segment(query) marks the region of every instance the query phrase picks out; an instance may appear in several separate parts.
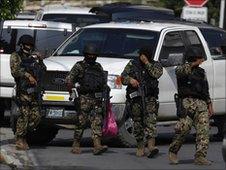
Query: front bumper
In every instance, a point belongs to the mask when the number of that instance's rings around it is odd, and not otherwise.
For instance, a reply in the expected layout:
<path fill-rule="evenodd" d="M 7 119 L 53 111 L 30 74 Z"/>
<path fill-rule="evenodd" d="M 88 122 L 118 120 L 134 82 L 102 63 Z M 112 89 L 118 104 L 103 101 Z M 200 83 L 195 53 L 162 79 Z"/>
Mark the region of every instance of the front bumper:
<path fill-rule="evenodd" d="M 42 106 L 42 112 L 43 118 L 47 119 L 48 120 L 57 124 L 74 124 L 74 119 L 77 114 L 75 106 L 73 102 L 71 101 L 43 101 Z M 123 103 L 112 103 L 112 111 L 115 115 L 116 121 L 119 122 L 122 120 L 124 113 L 125 108 L 125 104 Z M 57 114 L 54 114 L 54 110 L 56 113 Z M 60 114 L 59 114 L 56 112 L 60 112 Z"/>

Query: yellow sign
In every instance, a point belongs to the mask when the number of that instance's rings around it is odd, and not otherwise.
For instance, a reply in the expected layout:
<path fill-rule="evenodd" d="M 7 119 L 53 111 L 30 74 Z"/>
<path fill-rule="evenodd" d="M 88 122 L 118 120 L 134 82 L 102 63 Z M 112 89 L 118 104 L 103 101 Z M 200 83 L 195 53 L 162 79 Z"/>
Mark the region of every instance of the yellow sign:
<path fill-rule="evenodd" d="M 55 101 L 64 101 L 65 99 L 65 97 L 63 96 L 50 95 L 46 95 L 44 98 L 44 100 Z"/>

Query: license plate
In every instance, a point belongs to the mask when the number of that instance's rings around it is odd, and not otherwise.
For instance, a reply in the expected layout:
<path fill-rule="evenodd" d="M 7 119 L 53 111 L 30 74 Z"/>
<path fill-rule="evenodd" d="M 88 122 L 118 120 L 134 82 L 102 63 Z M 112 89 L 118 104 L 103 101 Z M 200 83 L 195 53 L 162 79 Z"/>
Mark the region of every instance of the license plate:
<path fill-rule="evenodd" d="M 56 109 L 58 108 L 54 109 L 56 108 L 51 109 L 53 108 L 47 110 L 47 117 L 52 118 L 59 118 L 63 117 L 63 115 L 64 109 Z"/>

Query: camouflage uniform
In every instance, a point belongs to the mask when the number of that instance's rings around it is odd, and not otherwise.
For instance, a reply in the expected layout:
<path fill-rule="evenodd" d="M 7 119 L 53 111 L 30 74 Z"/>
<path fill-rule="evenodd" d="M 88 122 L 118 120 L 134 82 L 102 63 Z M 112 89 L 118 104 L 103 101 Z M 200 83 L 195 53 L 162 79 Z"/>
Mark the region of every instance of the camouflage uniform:
<path fill-rule="evenodd" d="M 206 157 L 207 153 L 208 146 L 209 140 L 209 122 L 208 109 L 207 105 L 211 102 L 208 89 L 208 86 L 206 86 L 206 94 L 202 94 L 202 99 L 198 97 L 192 97 L 192 93 L 191 96 L 181 97 L 183 98 L 182 103 L 185 110 L 187 114 L 180 118 L 175 127 L 175 132 L 176 134 L 174 138 L 172 143 L 170 145 L 169 151 L 175 154 L 178 152 L 184 141 L 186 135 L 189 134 L 190 130 L 191 130 L 192 126 L 194 126 L 196 130 L 196 152 L 195 157 Z M 187 63 L 185 64 L 176 68 L 176 73 L 178 82 L 182 80 L 180 78 L 181 78 L 185 77 L 195 73 L 193 73 L 196 68 L 192 69 L 191 64 L 192 63 Z M 204 80 L 204 82 L 208 83 L 205 75 Z M 200 66 L 199 69 L 201 69 Z M 193 90 L 195 89 L 190 89 Z"/>
<path fill-rule="evenodd" d="M 75 127 L 74 139 L 80 141 L 82 137 L 83 132 L 87 125 L 87 124 L 91 123 L 92 135 L 92 139 L 99 138 L 103 135 L 101 130 L 102 126 L 103 113 L 102 102 L 102 98 L 95 98 L 92 93 L 82 94 L 80 92 L 79 101 L 79 105 L 80 105 L 78 118 L 77 116 L 76 118 Z M 74 84 L 78 82 L 82 79 L 85 73 L 85 67 L 90 67 L 90 65 L 84 61 L 75 64 L 71 70 L 66 80 L 71 82 Z M 95 65 L 101 72 L 103 72 L 103 68 L 100 64 L 96 62 Z M 83 86 L 81 83 L 81 87 Z"/>
<path fill-rule="evenodd" d="M 28 130 L 32 130 L 37 126 L 40 121 L 41 116 L 40 113 L 40 109 L 38 103 L 37 97 L 35 93 L 28 94 L 20 89 L 20 85 L 28 81 L 28 77 L 32 75 L 31 74 L 25 71 L 25 69 L 21 66 L 22 60 L 28 58 L 28 56 L 22 52 L 20 51 L 18 52 L 13 52 L 10 58 L 10 63 L 11 73 L 14 78 L 15 78 L 17 87 L 16 90 L 16 99 L 19 104 L 18 103 L 20 114 L 20 115 L 17 121 L 16 130 L 16 138 L 20 138 L 20 137 L 24 138 L 26 135 Z M 40 64 L 43 69 L 46 69 L 45 64 L 41 61 L 40 60 Z"/>
<path fill-rule="evenodd" d="M 145 96 L 146 98 L 146 112 L 148 112 L 144 114 L 144 110 L 142 108 L 141 99 L 140 97 L 136 97 L 136 99 L 132 100 L 130 100 L 127 94 L 127 98 L 130 104 L 131 108 L 131 112 L 134 123 L 134 134 L 137 141 L 139 148 L 139 145 L 144 145 L 143 141 L 144 141 L 145 134 L 147 139 L 154 138 L 155 138 L 157 134 L 156 131 L 156 125 L 158 109 L 158 104 L 157 97 L 158 99 L 158 94 L 157 95 L 153 96 Z M 134 60 L 131 60 L 127 65 L 121 75 L 122 77 L 122 81 L 123 85 L 128 85 L 127 89 L 130 85 L 130 79 L 133 78 L 139 81 L 140 81 L 134 72 L 134 66 L 135 68 Z M 163 70 L 161 64 L 158 62 L 153 61 L 141 67 L 152 77 L 156 79 L 160 78 L 161 74 L 162 76 Z M 158 87 L 156 90 L 157 92 L 158 93 Z"/>

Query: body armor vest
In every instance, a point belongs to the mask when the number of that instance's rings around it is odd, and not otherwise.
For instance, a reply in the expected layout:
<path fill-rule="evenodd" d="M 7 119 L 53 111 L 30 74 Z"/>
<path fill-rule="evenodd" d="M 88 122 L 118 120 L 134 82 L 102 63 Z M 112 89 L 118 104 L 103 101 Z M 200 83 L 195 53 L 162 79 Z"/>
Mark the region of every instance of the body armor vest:
<path fill-rule="evenodd" d="M 35 93 L 41 93 L 41 82 L 43 75 L 44 70 L 42 68 L 36 59 L 30 56 L 30 57 L 25 58 L 21 58 L 21 62 L 20 67 L 23 68 L 24 68 L 24 70 L 30 74 L 35 78 L 37 82 L 37 86 L 35 85 L 30 84 L 28 80 L 25 78 L 17 78 L 16 81 L 18 88 L 21 92 L 24 92 L 28 94 Z M 19 51 L 18 55 L 19 54 L 21 56 Z"/>
<path fill-rule="evenodd" d="M 178 88 L 178 92 L 179 94 L 182 98 L 189 97 L 197 98 L 205 100 L 208 98 L 208 91 L 209 89 L 208 84 L 205 73 L 205 70 L 199 67 L 192 69 L 192 73 L 193 74 L 182 77 L 177 77 Z"/>
<path fill-rule="evenodd" d="M 100 67 L 97 64 L 91 65 L 86 64 L 88 63 L 84 63 L 83 60 L 80 64 L 84 70 L 83 76 L 78 81 L 80 85 L 79 89 L 78 87 L 78 92 L 81 94 L 94 93 L 99 92 L 103 92 L 104 88 L 105 83 L 106 85 L 107 79 L 106 81 L 106 76 Z"/>
<path fill-rule="evenodd" d="M 133 67 L 132 71 L 129 76 L 133 77 L 134 79 L 138 80 L 138 81 L 144 88 L 144 93 L 146 97 L 151 96 L 158 98 L 159 91 L 158 84 L 159 83 L 157 79 L 149 75 L 148 70 L 144 68 L 145 67 L 141 65 L 139 61 L 132 60 Z M 132 98 L 128 96 L 139 89 L 133 87 L 129 84 L 127 87 L 127 98 Z"/>

